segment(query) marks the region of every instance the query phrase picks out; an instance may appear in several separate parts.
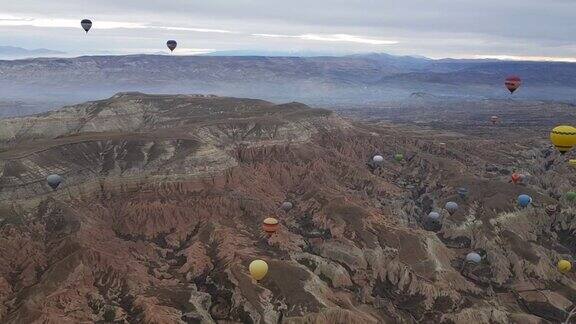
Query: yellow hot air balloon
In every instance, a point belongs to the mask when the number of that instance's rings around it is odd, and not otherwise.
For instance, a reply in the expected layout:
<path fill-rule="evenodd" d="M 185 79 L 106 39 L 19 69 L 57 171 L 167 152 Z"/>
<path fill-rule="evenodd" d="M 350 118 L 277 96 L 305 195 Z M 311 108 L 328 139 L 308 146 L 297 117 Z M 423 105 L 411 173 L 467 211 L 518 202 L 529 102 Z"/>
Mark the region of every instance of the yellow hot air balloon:
<path fill-rule="evenodd" d="M 559 271 L 563 273 L 567 273 L 568 272 L 572 269 L 572 263 L 566 260 L 560 260 L 557 265 Z"/>
<path fill-rule="evenodd" d="M 571 126 L 563 125 L 562 126 L 558 126 L 553 129 L 550 134 L 550 138 L 554 146 L 559 150 L 561 154 L 563 154 L 570 150 L 576 143 L 576 128 Z"/>
<path fill-rule="evenodd" d="M 571 159 L 569 162 L 569 163 L 572 167 L 576 167 L 576 159 Z"/>
<path fill-rule="evenodd" d="M 263 279 L 266 275 L 268 271 L 268 266 L 266 262 L 262 260 L 255 260 L 250 263 L 249 268 L 250 273 L 253 279 L 258 280 L 256 281 Z"/>

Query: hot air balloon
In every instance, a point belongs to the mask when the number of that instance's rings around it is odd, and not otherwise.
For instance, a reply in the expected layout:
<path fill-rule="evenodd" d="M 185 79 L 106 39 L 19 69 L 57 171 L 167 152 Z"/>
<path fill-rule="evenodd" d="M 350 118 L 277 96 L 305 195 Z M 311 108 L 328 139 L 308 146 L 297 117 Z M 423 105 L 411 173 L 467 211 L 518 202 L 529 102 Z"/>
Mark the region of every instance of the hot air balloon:
<path fill-rule="evenodd" d="M 572 265 L 570 261 L 566 260 L 560 260 L 557 265 L 558 270 L 562 273 L 567 273 L 572 269 Z"/>
<path fill-rule="evenodd" d="M 424 221 L 424 228 L 427 230 L 435 231 L 439 231 L 440 230 L 442 226 L 442 222 L 441 215 L 437 212 L 433 212 L 435 211 L 429 213 L 426 217 Z"/>
<path fill-rule="evenodd" d="M 512 183 L 516 184 L 517 183 L 521 181 L 522 179 L 522 175 L 518 173 L 512 173 L 511 177 Z"/>
<path fill-rule="evenodd" d="M 373 155 L 372 162 L 377 166 L 381 166 L 383 164 L 384 160 L 383 156 L 379 155 L 375 155 L 374 157 Z"/>
<path fill-rule="evenodd" d="M 81 22 L 81 26 L 85 31 L 87 34 L 90 29 L 91 29 L 92 25 L 92 21 L 88 19 L 83 19 Z"/>
<path fill-rule="evenodd" d="M 572 167 L 576 167 L 576 159 L 572 159 L 568 161 L 570 162 L 569 163 Z"/>
<path fill-rule="evenodd" d="M 550 138 L 554 146 L 559 150 L 561 154 L 568 152 L 576 143 L 576 128 L 570 126 L 564 125 L 555 127 L 550 134 Z"/>
<path fill-rule="evenodd" d="M 499 117 L 497 116 L 492 116 L 491 119 L 491 121 L 493 125 L 497 123 L 499 119 Z"/>
<path fill-rule="evenodd" d="M 293 207 L 293 204 L 291 202 L 287 201 L 286 201 L 282 203 L 281 208 L 283 210 L 286 212 L 290 211 Z"/>
<path fill-rule="evenodd" d="M 445 208 L 450 214 L 452 214 L 457 211 L 458 207 L 458 204 L 455 202 L 454 202 L 451 201 L 446 203 Z"/>
<path fill-rule="evenodd" d="M 262 226 L 264 231 L 270 236 L 274 234 L 278 230 L 279 224 L 278 220 L 274 218 L 270 217 L 265 219 Z"/>
<path fill-rule="evenodd" d="M 466 262 L 471 263 L 478 264 L 481 262 L 482 258 L 478 253 L 474 252 L 471 252 L 466 255 Z"/>
<path fill-rule="evenodd" d="M 547 205 L 545 211 L 546 209 L 546 213 L 550 216 L 554 216 L 552 215 L 556 214 L 557 210 L 557 206 L 555 205 Z"/>
<path fill-rule="evenodd" d="M 174 40 L 168 40 L 166 44 L 167 46 L 170 50 L 172 52 L 176 49 L 177 45 L 177 42 Z"/>
<path fill-rule="evenodd" d="M 525 194 L 520 194 L 522 195 L 519 195 L 517 200 L 520 207 L 524 208 L 528 206 L 532 203 L 532 198 L 529 196 Z"/>
<path fill-rule="evenodd" d="M 514 93 L 520 86 L 522 81 L 521 80 L 518 76 L 510 76 L 506 78 L 505 83 L 506 88 L 511 92 L 509 93 Z"/>
<path fill-rule="evenodd" d="M 394 159 L 398 162 L 400 162 L 404 160 L 404 155 L 402 154 L 395 154 Z"/>
<path fill-rule="evenodd" d="M 458 194 L 462 199 L 466 199 L 468 196 L 469 192 L 467 188 L 461 187 L 459 188 L 456 189 L 456 190 Z"/>
<path fill-rule="evenodd" d="M 250 263 L 249 268 L 250 273 L 253 279 L 257 281 L 263 279 L 266 275 L 268 271 L 268 266 L 266 262 L 262 260 L 255 260 Z"/>
<path fill-rule="evenodd" d="M 576 201 L 576 192 L 571 191 L 566 193 L 566 199 L 569 201 Z"/>
<path fill-rule="evenodd" d="M 56 190 L 61 183 L 62 182 L 62 178 L 61 176 L 56 174 L 52 174 L 47 177 L 47 182 L 50 187 L 54 190 Z"/>

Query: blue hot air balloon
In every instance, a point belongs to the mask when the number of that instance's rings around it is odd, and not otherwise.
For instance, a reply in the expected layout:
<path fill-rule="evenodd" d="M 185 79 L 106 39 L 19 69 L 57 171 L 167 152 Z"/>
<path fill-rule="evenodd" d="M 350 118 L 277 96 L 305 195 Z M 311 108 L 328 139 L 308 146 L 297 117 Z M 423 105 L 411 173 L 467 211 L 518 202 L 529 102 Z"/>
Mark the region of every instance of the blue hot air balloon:
<path fill-rule="evenodd" d="M 457 192 L 460 197 L 460 198 L 465 199 L 468 197 L 469 192 L 467 188 L 461 187 L 456 189 Z"/>
<path fill-rule="evenodd" d="M 532 203 L 532 198 L 529 196 L 525 194 L 523 194 L 518 196 L 518 203 L 520 207 L 524 208 L 528 206 Z"/>

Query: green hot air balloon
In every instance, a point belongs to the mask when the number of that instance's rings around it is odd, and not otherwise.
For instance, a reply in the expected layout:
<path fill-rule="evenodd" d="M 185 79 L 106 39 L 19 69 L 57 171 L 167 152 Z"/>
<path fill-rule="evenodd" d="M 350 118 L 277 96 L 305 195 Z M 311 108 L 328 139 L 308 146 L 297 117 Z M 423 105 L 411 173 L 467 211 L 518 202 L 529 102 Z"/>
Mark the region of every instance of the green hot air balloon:
<path fill-rule="evenodd" d="M 398 162 L 400 162 L 404 160 L 404 155 L 399 153 L 397 154 L 395 154 L 394 159 Z"/>
<path fill-rule="evenodd" d="M 572 202 L 575 201 L 576 201 L 576 192 L 572 191 L 568 192 L 567 191 L 566 196 L 565 194 L 567 200 Z"/>

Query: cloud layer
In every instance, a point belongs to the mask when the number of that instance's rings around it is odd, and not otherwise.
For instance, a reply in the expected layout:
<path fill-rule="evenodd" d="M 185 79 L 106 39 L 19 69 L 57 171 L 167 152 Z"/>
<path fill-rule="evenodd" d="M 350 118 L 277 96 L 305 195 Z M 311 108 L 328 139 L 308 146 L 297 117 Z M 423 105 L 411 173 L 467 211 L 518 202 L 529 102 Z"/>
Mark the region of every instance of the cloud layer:
<path fill-rule="evenodd" d="M 143 49 L 164 50 L 165 39 L 174 38 L 184 47 L 223 50 L 263 50 L 351 52 L 387 52 L 395 54 L 415 54 L 436 57 L 541 57 L 567 59 L 576 58 L 576 45 L 569 30 L 576 30 L 576 20 L 572 18 L 576 9 L 576 1 L 568 0 L 482 0 L 406 0 L 402 1 L 364 0 L 297 0 L 287 1 L 267 0 L 169 0 L 113 0 L 61 0 L 49 3 L 42 0 L 20 0 L 3 4 L 3 12 L 0 16 L 0 45 L 11 45 L 31 48 L 46 47 L 70 52 L 89 53 L 105 50 L 112 52 L 129 52 Z M 82 38 L 79 22 L 83 17 L 94 20 L 94 29 L 89 36 L 89 42 Z"/>

